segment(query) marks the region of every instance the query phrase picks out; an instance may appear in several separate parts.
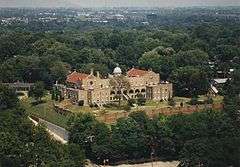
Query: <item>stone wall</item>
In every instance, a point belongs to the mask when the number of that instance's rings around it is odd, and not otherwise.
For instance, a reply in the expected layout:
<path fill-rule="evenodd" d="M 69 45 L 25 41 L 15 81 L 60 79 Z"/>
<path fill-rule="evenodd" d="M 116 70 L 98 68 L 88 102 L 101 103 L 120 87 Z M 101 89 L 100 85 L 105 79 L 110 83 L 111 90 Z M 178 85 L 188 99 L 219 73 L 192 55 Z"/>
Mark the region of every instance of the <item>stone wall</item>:
<path fill-rule="evenodd" d="M 215 103 L 217 104 L 201 105 L 192 106 L 178 107 L 170 107 L 154 109 L 148 109 L 144 110 L 149 117 L 151 118 L 158 115 L 159 114 L 169 115 L 180 114 L 190 114 L 196 112 L 200 112 L 206 110 L 206 109 L 221 110 L 223 109 L 223 104 L 219 103 Z M 128 115 L 132 112 L 121 112 L 117 113 L 105 114 L 102 116 L 97 117 L 98 120 L 109 124 L 114 123 L 120 118 L 128 117 Z"/>

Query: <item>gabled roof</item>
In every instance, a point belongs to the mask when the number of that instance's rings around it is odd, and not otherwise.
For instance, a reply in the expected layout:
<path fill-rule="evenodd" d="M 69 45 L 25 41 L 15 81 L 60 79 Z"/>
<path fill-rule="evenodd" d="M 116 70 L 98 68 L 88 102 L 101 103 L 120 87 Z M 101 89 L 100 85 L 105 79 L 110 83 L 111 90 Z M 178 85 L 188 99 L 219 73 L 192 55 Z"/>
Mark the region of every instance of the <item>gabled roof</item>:
<path fill-rule="evenodd" d="M 127 76 L 130 77 L 138 77 L 141 76 L 139 77 L 143 76 L 149 72 L 145 70 L 142 70 L 133 68 L 127 72 Z"/>
<path fill-rule="evenodd" d="M 75 83 L 75 84 L 82 80 L 86 79 L 89 75 L 84 73 L 79 73 L 75 71 L 74 72 L 67 76 L 67 80 L 66 81 L 70 83 Z"/>

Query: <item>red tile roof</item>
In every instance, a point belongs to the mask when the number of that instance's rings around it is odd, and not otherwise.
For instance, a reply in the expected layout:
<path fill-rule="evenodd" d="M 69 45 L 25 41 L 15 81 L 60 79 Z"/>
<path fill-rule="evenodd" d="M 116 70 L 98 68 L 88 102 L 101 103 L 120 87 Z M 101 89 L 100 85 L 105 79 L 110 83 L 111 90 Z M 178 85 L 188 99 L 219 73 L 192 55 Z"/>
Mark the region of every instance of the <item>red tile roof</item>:
<path fill-rule="evenodd" d="M 143 76 L 149 72 L 147 71 L 133 68 L 127 72 L 128 77 L 138 77 L 141 76 L 139 77 Z"/>
<path fill-rule="evenodd" d="M 66 81 L 70 83 L 77 83 L 82 80 L 86 79 L 89 75 L 87 74 L 75 72 L 71 73 L 71 74 L 67 76 L 67 80 Z"/>

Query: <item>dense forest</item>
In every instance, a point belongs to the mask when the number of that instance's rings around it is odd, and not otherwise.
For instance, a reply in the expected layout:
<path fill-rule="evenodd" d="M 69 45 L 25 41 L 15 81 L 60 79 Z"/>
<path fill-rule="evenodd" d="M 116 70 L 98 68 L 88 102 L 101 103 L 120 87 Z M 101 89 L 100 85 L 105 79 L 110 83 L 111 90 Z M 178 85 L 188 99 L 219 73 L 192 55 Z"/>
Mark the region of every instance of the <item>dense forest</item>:
<path fill-rule="evenodd" d="M 160 73 L 163 80 L 169 80 L 174 83 L 177 96 L 190 95 L 183 90 L 196 90 L 198 94 L 204 94 L 208 88 L 209 80 L 218 75 L 217 71 L 222 71 L 224 76 L 227 77 L 230 68 L 236 68 L 239 64 L 240 59 L 239 38 L 240 32 L 239 27 L 224 25 L 198 25 L 187 31 L 177 30 L 152 29 L 130 30 L 98 29 L 90 30 L 86 32 L 71 31 L 65 32 L 35 33 L 22 31 L 2 30 L 0 37 L 0 58 L 1 64 L 0 69 L 0 80 L 3 82 L 14 82 L 18 80 L 28 82 L 44 81 L 49 86 L 57 80 L 63 82 L 69 70 L 75 69 L 85 72 L 89 72 L 91 68 L 99 71 L 104 75 L 111 72 L 114 67 L 118 64 L 125 70 L 133 67 L 146 68 L 150 68 Z M 209 60 L 215 63 L 214 69 L 209 67 Z M 201 82 L 201 84 L 194 84 L 197 82 Z M 191 81 L 191 85 L 186 84 Z"/>
<path fill-rule="evenodd" d="M 42 126 L 35 126 L 28 120 L 28 116 L 20 104 L 14 91 L 0 84 L 0 166 L 6 167 L 15 166 L 83 166 L 85 157 L 101 165 L 107 158 L 112 165 L 124 161 L 132 161 L 153 158 L 167 160 L 180 160 L 180 166 L 187 167 L 197 166 L 212 167 L 240 166 L 239 119 L 240 102 L 239 98 L 240 90 L 240 24 L 239 19 L 228 17 L 230 10 L 223 10 L 227 16 L 221 19 L 212 16 L 212 11 L 204 10 L 205 14 L 210 12 L 209 16 L 192 14 L 200 9 L 190 10 L 178 9 L 180 13 L 171 12 L 160 16 L 153 20 L 149 20 L 150 24 L 145 26 L 132 23 L 114 23 L 110 25 L 84 22 L 73 22 L 61 24 L 55 21 L 50 23 L 37 22 L 17 23 L 10 25 L 0 25 L 0 82 L 14 82 L 19 81 L 35 83 L 40 83 L 41 89 L 45 85 L 47 89 L 51 89 L 53 83 L 57 82 L 64 83 L 68 72 L 74 70 L 88 73 L 92 67 L 104 76 L 112 72 L 113 68 L 119 65 L 124 72 L 133 67 L 145 69 L 151 69 L 161 74 L 161 79 L 172 82 L 174 86 L 174 95 L 192 97 L 204 94 L 208 91 L 212 78 L 225 77 L 231 78 L 224 88 L 224 111 L 208 111 L 186 115 L 165 116 L 161 115 L 152 119 L 148 118 L 144 112 L 131 113 L 129 118 L 119 119 L 116 124 L 110 125 L 97 121 L 93 115 L 89 114 L 73 115 L 69 121 L 70 141 L 68 145 L 62 145 L 51 138 Z M 0 15 L 10 17 L 12 11 Z M 240 9 L 236 9 L 231 12 L 238 13 Z M 14 15 L 20 15 L 18 11 Z"/>
<path fill-rule="evenodd" d="M 54 166 L 70 167 L 77 166 L 75 167 L 83 166 L 85 157 L 84 152 L 81 147 L 74 144 L 64 145 L 52 139 L 43 126 L 34 126 L 32 122 L 28 118 L 28 116 L 23 108 L 20 106 L 18 98 L 16 96 L 14 91 L 4 86 L 0 85 L 0 151 L 0 167 L 39 166 L 43 166 L 56 167 Z"/>

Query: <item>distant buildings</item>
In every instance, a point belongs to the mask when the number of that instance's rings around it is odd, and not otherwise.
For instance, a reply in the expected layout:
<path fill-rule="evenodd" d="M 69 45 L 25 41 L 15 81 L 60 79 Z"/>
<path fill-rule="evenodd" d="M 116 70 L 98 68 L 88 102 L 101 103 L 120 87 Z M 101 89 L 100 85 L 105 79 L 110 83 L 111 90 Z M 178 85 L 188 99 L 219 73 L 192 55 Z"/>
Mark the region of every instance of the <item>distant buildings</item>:
<path fill-rule="evenodd" d="M 209 94 L 213 96 L 215 96 L 222 93 L 223 88 L 224 86 L 230 78 L 215 78 L 217 79 L 213 79 L 210 86 Z"/>
<path fill-rule="evenodd" d="M 124 77 L 131 87 L 128 89 L 123 88 L 120 90 L 115 88 L 111 83 L 117 77 L 122 75 L 122 70 L 118 67 L 116 67 L 113 72 L 113 75 L 110 75 L 106 78 L 102 78 L 98 71 L 95 77 L 93 69 L 90 74 L 79 73 L 75 71 L 68 76 L 66 81 L 66 85 L 62 85 L 56 84 L 55 87 L 60 90 L 62 94 L 65 98 L 70 99 L 73 103 L 80 104 L 80 103 L 85 106 L 94 105 L 102 106 L 102 105 L 116 101 L 118 95 L 123 95 L 121 98 L 126 100 L 131 99 L 136 99 L 140 93 L 141 95 L 147 99 L 157 101 L 163 100 L 167 100 L 172 97 L 173 91 L 171 83 L 165 82 L 160 82 L 160 75 L 150 70 L 147 71 L 134 68 L 128 71 Z"/>

